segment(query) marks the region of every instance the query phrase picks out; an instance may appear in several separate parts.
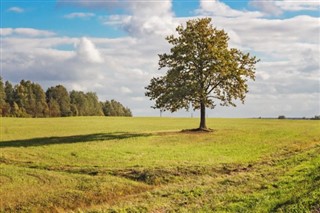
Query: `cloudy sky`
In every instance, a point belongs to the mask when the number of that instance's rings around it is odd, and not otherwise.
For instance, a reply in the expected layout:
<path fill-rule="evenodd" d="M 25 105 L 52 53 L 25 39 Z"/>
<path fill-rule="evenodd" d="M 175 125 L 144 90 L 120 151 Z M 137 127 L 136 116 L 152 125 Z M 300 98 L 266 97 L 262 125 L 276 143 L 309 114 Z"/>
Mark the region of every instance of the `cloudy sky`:
<path fill-rule="evenodd" d="M 241 0 L 237 1 L 207 0 L 132 0 L 128 1 L 118 0 L 101 0 L 97 1 L 81 0 L 48 0 L 44 1 L 20 0 L 1 0 L 1 76 L 15 84 L 24 79 L 40 83 L 45 90 L 49 87 L 61 84 L 72 90 L 92 91 L 96 92 L 100 100 L 115 99 L 132 109 L 134 116 L 158 116 L 160 111 L 149 108 L 154 103 L 144 96 L 145 88 L 153 76 L 164 74 L 163 70 L 158 71 L 158 54 L 168 52 L 170 48 L 164 37 L 174 33 L 176 27 L 190 19 L 200 17 L 212 17 L 212 24 L 220 29 L 224 29 L 230 35 L 230 46 L 255 55 L 262 60 L 257 64 L 256 81 L 250 83 L 245 105 L 240 104 L 236 107 L 218 107 L 208 112 L 209 117 L 275 117 L 279 115 L 312 117 L 320 114 L 320 11 L 320 3 L 316 0 Z M 199 113 L 180 111 L 173 114 L 166 112 L 164 116 L 195 116 Z"/>

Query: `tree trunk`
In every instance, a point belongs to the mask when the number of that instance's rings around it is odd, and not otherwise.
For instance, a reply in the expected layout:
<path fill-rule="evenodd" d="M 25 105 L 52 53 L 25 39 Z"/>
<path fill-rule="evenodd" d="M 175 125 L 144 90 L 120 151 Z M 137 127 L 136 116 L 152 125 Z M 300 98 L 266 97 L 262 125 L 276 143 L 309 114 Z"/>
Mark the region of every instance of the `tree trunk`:
<path fill-rule="evenodd" d="M 201 130 L 205 130 L 207 129 L 206 122 L 206 108 L 204 103 L 202 102 L 201 101 L 200 108 L 201 106 L 200 111 L 201 111 L 200 120 L 200 125 L 199 129 Z"/>

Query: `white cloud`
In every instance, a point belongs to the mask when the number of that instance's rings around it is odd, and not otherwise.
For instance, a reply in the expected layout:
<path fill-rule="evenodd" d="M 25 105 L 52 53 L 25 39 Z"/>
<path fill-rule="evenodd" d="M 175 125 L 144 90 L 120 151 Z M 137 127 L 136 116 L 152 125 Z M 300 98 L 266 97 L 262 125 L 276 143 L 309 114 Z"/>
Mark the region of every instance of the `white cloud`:
<path fill-rule="evenodd" d="M 87 38 L 83 37 L 83 39 L 82 37 L 77 45 L 77 56 L 80 60 L 84 62 L 84 61 L 94 63 L 102 63 L 103 61 L 102 57 L 101 57 L 100 53 L 96 48 L 93 42 L 91 41 Z"/>
<path fill-rule="evenodd" d="M 281 1 L 275 1 L 275 4 L 285 11 L 293 11 L 310 10 L 315 10 L 315 11 L 320 9 L 320 2 L 316 0 L 303 1 L 299 0 L 283 0 Z"/>
<path fill-rule="evenodd" d="M 19 7 L 12 7 L 10 8 L 6 11 L 17 13 L 23 13 L 25 10 L 23 8 Z"/>
<path fill-rule="evenodd" d="M 283 11 L 277 4 L 276 6 L 276 2 L 272 0 L 266 0 L 262 1 L 260 0 L 251 0 L 249 4 L 255 7 L 268 14 L 275 15 L 277 16 L 282 14 L 283 12 Z"/>
<path fill-rule="evenodd" d="M 0 36 L 7 36 L 12 34 L 13 33 L 13 29 L 11 28 L 0 28 Z"/>
<path fill-rule="evenodd" d="M 178 23 L 174 18 L 174 14 L 172 10 L 172 0 L 164 0 L 162 1 L 133 1 L 127 2 L 125 8 L 129 11 L 129 15 L 112 15 L 104 19 L 103 24 L 114 25 L 122 28 L 126 31 L 133 36 L 158 35 L 164 36 L 165 35 L 172 34 L 174 30 Z"/>
<path fill-rule="evenodd" d="M 66 0 L 58 0 L 57 3 L 58 6 L 69 6 L 82 8 L 99 9 L 107 9 L 109 10 L 114 8 L 119 7 L 120 4 L 124 4 L 128 3 L 126 1 L 118 0 L 103 0 L 97 1 L 79 0 L 72 0 L 74 1 Z"/>
<path fill-rule="evenodd" d="M 76 13 L 71 13 L 64 16 L 64 18 L 70 19 L 79 18 L 84 19 L 88 19 L 95 16 L 95 14 L 93 13 L 88 13 L 78 12 L 74 12 Z"/>
<path fill-rule="evenodd" d="M 267 14 L 274 15 L 280 15 L 287 11 L 316 11 L 320 9 L 320 5 L 319 1 L 315 0 L 304 1 L 298 0 L 263 0 L 265 1 L 257 0 L 250 0 L 249 4 L 259 9 Z"/>
<path fill-rule="evenodd" d="M 100 79 L 99 74 L 103 71 L 102 67 L 103 59 L 99 51 L 95 46 L 92 41 L 86 38 L 77 39 L 71 38 L 3 38 L 3 43 L 2 47 L 7 51 L 3 51 L 1 61 L 5 72 L 4 74 L 11 78 L 18 79 L 27 79 L 45 81 L 68 81 L 72 80 L 76 82 L 83 79 L 91 81 L 94 79 Z M 66 44 L 76 44 L 75 50 L 66 51 L 55 49 L 57 46 Z"/>
<path fill-rule="evenodd" d="M 197 14 L 200 14 L 206 16 L 214 16 L 233 17 L 239 17 L 243 16 L 250 17 L 259 17 L 263 16 L 263 14 L 259 12 L 243 11 L 236 10 L 231 8 L 226 4 L 217 0 L 200 0 L 200 7 L 197 11 L 196 9 Z"/>
<path fill-rule="evenodd" d="M 50 31 L 44 30 L 40 30 L 32 28 L 1 28 L 0 35 L 3 36 L 15 35 L 19 36 L 32 37 L 45 37 L 54 36 L 55 34 L 55 33 Z"/>
<path fill-rule="evenodd" d="M 120 92 L 124 94 L 128 94 L 132 93 L 132 90 L 127 87 L 122 86 L 121 88 L 120 86 Z"/>

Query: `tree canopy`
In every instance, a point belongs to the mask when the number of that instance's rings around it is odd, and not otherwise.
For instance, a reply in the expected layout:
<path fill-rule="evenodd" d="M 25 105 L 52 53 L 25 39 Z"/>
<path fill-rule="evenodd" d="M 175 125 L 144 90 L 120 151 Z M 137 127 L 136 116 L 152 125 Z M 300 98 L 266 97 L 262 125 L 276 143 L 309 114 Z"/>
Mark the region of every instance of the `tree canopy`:
<path fill-rule="evenodd" d="M 4 85 L 1 75 L 0 77 L 0 116 L 21 117 L 55 117 L 78 116 L 133 116 L 129 108 L 125 107 L 119 102 L 113 100 L 110 102 L 107 99 L 106 102 L 99 102 L 97 94 L 93 92 L 71 91 L 70 94 L 63 85 L 59 85 L 48 88 L 46 93 L 39 84 L 27 80 L 21 80 L 20 83 L 14 86 L 7 80 Z M 112 105 L 112 113 L 109 113 L 110 110 L 106 110 L 106 103 L 111 103 Z"/>
<path fill-rule="evenodd" d="M 171 35 L 165 38 L 172 46 L 170 53 L 159 54 L 159 69 L 166 68 L 167 72 L 165 76 L 157 77 L 152 78 L 149 85 L 146 88 L 146 94 L 151 100 L 155 100 L 154 108 L 158 108 L 162 110 L 169 110 L 173 112 L 183 108 L 189 110 L 190 106 L 195 110 L 200 109 L 201 116 L 199 129 L 206 130 L 205 114 L 206 108 L 214 108 L 218 102 L 223 106 L 236 106 L 235 99 L 244 102 L 245 96 L 248 91 L 248 79 L 255 80 L 255 65 L 258 61 L 255 57 L 251 57 L 249 53 L 244 53 L 237 49 L 228 47 L 229 38 L 227 34 L 224 30 L 218 30 L 212 26 L 210 17 L 186 21 L 186 26 L 181 25 L 176 28 L 178 36 Z"/>

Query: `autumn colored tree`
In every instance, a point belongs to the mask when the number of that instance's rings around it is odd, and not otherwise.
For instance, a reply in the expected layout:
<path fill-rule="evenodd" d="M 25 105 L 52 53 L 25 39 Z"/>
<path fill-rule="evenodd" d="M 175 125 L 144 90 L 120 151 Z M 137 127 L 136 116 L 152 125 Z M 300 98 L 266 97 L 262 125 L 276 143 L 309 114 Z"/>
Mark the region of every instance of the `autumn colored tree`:
<path fill-rule="evenodd" d="M 173 112 L 183 108 L 188 110 L 190 106 L 195 110 L 200 109 L 201 116 L 199 130 L 208 130 L 206 123 L 206 108 L 214 108 L 218 102 L 223 106 L 236 106 L 235 100 L 239 99 L 243 104 L 248 88 L 247 79 L 255 80 L 255 65 L 258 61 L 255 57 L 251 57 L 248 53 L 244 53 L 237 49 L 228 47 L 228 42 L 229 38 L 227 34 L 224 30 L 219 30 L 211 26 L 211 18 L 203 18 L 187 21 L 186 26 L 181 25 L 176 28 L 178 36 L 171 35 L 165 38 L 172 46 L 170 53 L 159 54 L 159 69 L 167 68 L 167 72 L 165 76 L 157 77 L 152 78 L 150 83 L 146 88 L 146 96 L 150 97 L 150 100 L 155 100 L 154 108 L 158 108 L 162 110 L 169 110 Z"/>

